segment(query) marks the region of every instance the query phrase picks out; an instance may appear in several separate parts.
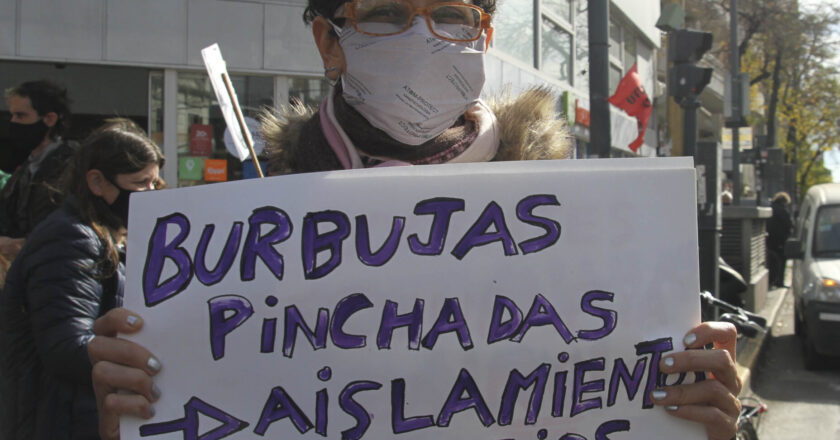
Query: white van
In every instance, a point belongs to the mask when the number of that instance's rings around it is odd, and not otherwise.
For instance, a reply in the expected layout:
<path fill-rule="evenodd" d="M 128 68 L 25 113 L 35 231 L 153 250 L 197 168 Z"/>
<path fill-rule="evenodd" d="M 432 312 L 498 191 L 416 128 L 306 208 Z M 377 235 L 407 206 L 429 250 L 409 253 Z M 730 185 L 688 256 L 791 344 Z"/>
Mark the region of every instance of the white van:
<path fill-rule="evenodd" d="M 795 302 L 795 332 L 803 338 L 806 368 L 820 367 L 822 356 L 840 356 L 840 183 L 816 185 L 809 189 L 800 207 L 799 216 L 795 223 L 795 232 L 785 245 L 785 257 L 793 259 L 792 290 Z"/>

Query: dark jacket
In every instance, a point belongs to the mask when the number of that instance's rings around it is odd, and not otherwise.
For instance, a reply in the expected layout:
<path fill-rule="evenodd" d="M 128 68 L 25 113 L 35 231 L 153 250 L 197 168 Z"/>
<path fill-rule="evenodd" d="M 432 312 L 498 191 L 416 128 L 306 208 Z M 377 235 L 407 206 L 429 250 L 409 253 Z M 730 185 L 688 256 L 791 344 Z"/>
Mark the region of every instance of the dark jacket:
<path fill-rule="evenodd" d="M 43 439 L 97 439 L 97 411 L 91 383 L 91 364 L 87 352 L 87 343 L 93 338 L 93 321 L 121 302 L 124 282 L 124 267 L 121 262 L 116 272 L 107 270 L 101 263 L 106 255 L 106 246 L 90 226 L 80 220 L 73 200 L 66 200 L 62 206 L 34 229 L 10 269 L 5 287 L 0 295 L 0 379 L 3 383 L 3 413 L 0 422 L 0 438 L 4 440 Z"/>
<path fill-rule="evenodd" d="M 792 220 L 783 202 L 776 201 L 771 204 L 772 214 L 771 218 L 767 221 L 767 237 L 766 244 L 769 249 L 782 253 L 784 248 L 784 244 L 791 234 L 792 226 Z"/>
<path fill-rule="evenodd" d="M 48 152 L 42 160 L 34 173 L 29 172 L 29 168 L 32 158 L 28 157 L 13 173 L 0 193 L 0 234 L 16 238 L 26 237 L 32 230 L 52 212 L 57 209 L 59 205 L 55 200 L 53 188 L 58 187 L 58 181 L 68 162 L 79 145 L 75 142 L 59 140 L 57 146 Z"/>

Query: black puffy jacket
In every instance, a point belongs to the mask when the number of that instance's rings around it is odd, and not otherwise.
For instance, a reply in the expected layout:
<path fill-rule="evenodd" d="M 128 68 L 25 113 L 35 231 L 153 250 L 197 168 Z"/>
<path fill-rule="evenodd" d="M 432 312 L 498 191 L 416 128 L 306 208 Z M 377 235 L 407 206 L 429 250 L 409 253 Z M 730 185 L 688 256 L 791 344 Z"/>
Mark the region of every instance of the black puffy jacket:
<path fill-rule="evenodd" d="M 93 321 L 121 302 L 124 282 L 124 267 L 121 262 L 115 273 L 102 268 L 107 248 L 91 227 L 80 220 L 73 199 L 67 199 L 61 208 L 53 213 L 35 228 L 9 270 L 6 284 L 0 296 L 0 393 L 2 416 L 0 420 L 0 440 L 41 439 L 98 439 L 97 412 L 91 381 L 91 364 L 87 352 L 87 343 L 93 338 Z"/>

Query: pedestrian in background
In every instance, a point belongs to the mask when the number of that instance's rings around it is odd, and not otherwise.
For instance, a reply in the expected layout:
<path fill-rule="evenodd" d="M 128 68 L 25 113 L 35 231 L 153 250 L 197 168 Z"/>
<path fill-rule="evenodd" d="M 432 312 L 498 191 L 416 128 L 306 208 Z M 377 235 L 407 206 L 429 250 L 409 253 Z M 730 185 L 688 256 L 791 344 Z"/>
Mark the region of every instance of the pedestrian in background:
<path fill-rule="evenodd" d="M 54 190 L 62 173 L 77 147 L 76 143 L 62 139 L 68 125 L 70 115 L 69 100 L 66 89 L 48 81 L 32 81 L 23 83 L 6 91 L 6 97 L 11 117 L 9 125 L 8 141 L 15 157 L 26 157 L 16 168 L 0 194 L 0 254 L 10 262 L 19 251 L 26 237 L 34 227 L 58 207 Z"/>
<path fill-rule="evenodd" d="M 65 199 L 62 206 L 34 229 L 9 270 L 6 285 L 0 294 L 0 381 L 3 385 L 0 438 L 4 440 L 69 440 L 98 439 L 97 412 L 91 380 L 92 366 L 87 354 L 87 344 L 93 337 L 93 321 L 121 303 L 124 280 L 124 245 L 130 192 L 156 189 L 159 184 L 159 169 L 165 164 L 162 152 L 135 124 L 127 120 L 113 120 L 93 133 L 84 143 L 72 161 L 61 186 Z"/>
<path fill-rule="evenodd" d="M 767 254 L 767 259 L 771 286 L 780 287 L 784 287 L 784 277 L 786 261 L 784 253 L 784 245 L 786 241 L 790 236 L 792 231 L 792 221 L 788 209 L 791 200 L 789 195 L 785 192 L 778 192 L 773 198 L 771 203 L 772 215 L 767 224 L 767 236 L 766 240 Z"/>

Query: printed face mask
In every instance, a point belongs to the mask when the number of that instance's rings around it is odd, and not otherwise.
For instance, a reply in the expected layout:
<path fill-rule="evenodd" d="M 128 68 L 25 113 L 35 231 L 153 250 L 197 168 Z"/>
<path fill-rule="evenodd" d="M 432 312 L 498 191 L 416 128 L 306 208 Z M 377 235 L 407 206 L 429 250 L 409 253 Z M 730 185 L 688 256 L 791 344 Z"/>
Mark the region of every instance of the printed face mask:
<path fill-rule="evenodd" d="M 450 127 L 477 101 L 485 80 L 484 62 L 485 36 L 473 42 L 456 43 L 435 38 L 422 19 L 417 19 L 405 33 L 389 36 L 371 36 L 359 33 L 353 28 L 337 29 L 346 62 L 346 70 L 342 76 L 343 98 L 376 128 L 384 131 L 397 141 L 409 145 L 419 145 L 437 136 Z"/>

